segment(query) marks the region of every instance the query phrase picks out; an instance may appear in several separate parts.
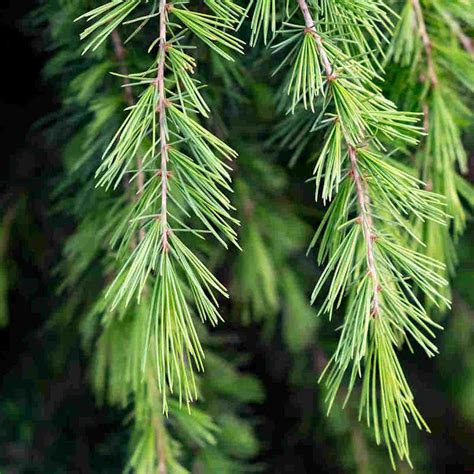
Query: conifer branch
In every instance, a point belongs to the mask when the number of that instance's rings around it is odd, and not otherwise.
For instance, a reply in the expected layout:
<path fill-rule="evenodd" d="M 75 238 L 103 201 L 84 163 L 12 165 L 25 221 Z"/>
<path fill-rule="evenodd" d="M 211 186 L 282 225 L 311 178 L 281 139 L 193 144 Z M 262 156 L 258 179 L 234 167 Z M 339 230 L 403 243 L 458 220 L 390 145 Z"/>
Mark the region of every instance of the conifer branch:
<path fill-rule="evenodd" d="M 230 174 L 224 160 L 237 157 L 233 150 L 204 128 L 195 117 L 199 114 L 207 117 L 209 109 L 200 92 L 202 85 L 192 77 L 196 66 L 195 58 L 185 52 L 188 47 L 181 43 L 192 33 L 222 57 L 232 60 L 231 51 L 242 52 L 242 42 L 231 34 L 237 19 L 226 14 L 240 11 L 230 0 L 224 5 L 209 3 L 216 12 L 216 16 L 201 13 L 188 9 L 185 2 L 172 5 L 160 0 L 157 13 L 152 6 L 150 13 L 139 20 L 146 21 L 158 17 L 159 33 L 150 50 L 157 46 L 156 60 L 145 72 L 127 74 L 128 84 L 145 88 L 135 103 L 129 107 L 127 117 L 104 152 L 102 163 L 97 172 L 98 185 L 115 188 L 126 175 L 131 174 L 138 182 L 137 198 L 115 234 L 111 244 L 118 248 L 117 257 L 122 266 L 107 292 L 113 311 L 135 299 L 139 302 L 146 298 L 151 300 L 148 329 L 143 342 L 143 365 L 147 365 L 149 351 L 153 352 L 164 411 L 167 411 L 167 395 L 177 388 L 180 401 L 190 402 L 198 398 L 194 370 L 202 371 L 204 355 L 193 317 L 194 310 L 203 322 L 209 319 L 213 325 L 221 319 L 216 294 L 227 296 L 226 290 L 177 233 L 192 235 L 202 239 L 204 235 L 211 234 L 226 247 L 226 239 L 237 245 L 235 226 L 238 222 L 231 214 L 233 208 L 225 192 L 230 190 Z M 98 48 L 110 32 L 109 21 L 123 22 L 136 6 L 136 0 L 125 0 L 121 2 L 111 2 L 88 13 L 83 17 L 95 20 L 95 24 L 89 27 L 83 37 L 92 35 L 88 47 Z M 171 13 L 179 21 L 180 31 L 176 35 L 167 20 Z M 130 255 L 130 244 L 138 230 L 140 240 Z M 141 153 L 143 157 L 142 166 L 135 170 L 134 160 Z M 196 221 L 205 228 L 195 228 Z M 191 225 L 185 221 L 194 218 Z M 157 203 L 161 211 L 156 213 Z"/>
<path fill-rule="evenodd" d="M 355 183 L 357 198 L 360 213 L 359 217 L 366 247 L 368 272 L 373 281 L 374 292 L 372 302 L 372 310 L 374 316 L 378 316 L 380 312 L 379 292 L 381 291 L 381 287 L 377 267 L 375 263 L 375 254 L 373 246 L 373 242 L 375 238 L 372 214 L 370 207 L 370 199 L 367 188 L 358 168 L 357 159 L 357 151 L 353 144 L 346 141 L 351 170 L 351 175 Z M 305 21 L 306 26 L 314 38 L 320 55 L 321 61 L 324 67 L 329 86 L 337 77 L 327 55 L 322 43 L 322 38 L 317 32 L 311 13 L 305 0 L 297 0 L 299 6 Z M 363 136 L 362 141 L 367 140 Z M 339 116 L 336 120 L 340 120 Z"/>
<path fill-rule="evenodd" d="M 426 183 L 426 189 L 445 196 L 449 218 L 443 227 L 428 221 L 420 226 L 425 237 L 424 253 L 445 263 L 447 277 L 453 275 L 457 260 L 453 245 L 458 236 L 464 231 L 467 217 L 462 199 L 466 199 L 466 203 L 472 202 L 470 196 L 472 189 L 457 173 L 464 174 L 467 169 L 467 156 L 462 143 L 462 128 L 470 113 L 465 106 L 465 93 L 474 90 L 472 80 L 474 69 L 469 46 L 458 22 L 462 19 L 463 2 L 458 0 L 429 2 L 417 0 L 407 0 L 401 14 L 389 52 L 388 57 L 398 68 L 395 80 L 404 82 L 404 92 L 399 101 L 412 110 L 422 110 L 424 117 L 424 129 L 428 136 L 416 150 L 416 163 L 419 174 Z M 420 90 L 418 85 L 420 81 L 426 85 Z M 444 291 L 449 298 L 449 285 Z"/>
<path fill-rule="evenodd" d="M 152 413 L 151 417 L 154 431 L 155 438 L 156 454 L 158 462 L 158 474 L 168 474 L 165 437 L 166 431 L 162 417 L 159 412 L 158 402 L 161 398 L 157 388 L 157 383 L 152 371 L 147 370 L 147 384 L 150 394 L 150 399 L 152 406 Z M 125 63 L 126 53 L 118 30 L 114 30 L 111 35 L 115 54 L 120 64 L 120 70 L 122 77 L 124 92 L 124 97 L 128 106 L 133 107 L 136 103 L 129 77 L 129 73 L 128 68 Z M 161 20 L 161 18 L 165 19 L 164 15 L 160 18 L 160 56 L 163 51 L 163 60 L 159 62 L 157 82 L 158 86 L 163 88 L 163 95 L 165 94 L 164 87 L 164 56 L 166 46 L 162 48 L 162 44 L 166 45 L 166 22 Z M 136 198 L 139 199 L 143 195 L 145 178 L 142 166 L 142 158 L 137 155 L 137 187 Z M 145 230 L 143 227 L 139 229 L 138 242 L 142 242 L 145 236 Z M 137 243 L 134 237 L 131 242 L 132 251 L 136 247 Z M 157 111 L 161 110 L 158 104 Z M 164 38 L 162 43 L 161 39 L 163 34 Z M 167 6 L 162 6 L 166 10 Z"/>
<path fill-rule="evenodd" d="M 168 173 L 167 169 L 168 155 L 168 150 L 166 122 L 166 100 L 165 77 L 165 68 L 167 41 L 167 22 L 168 6 L 166 0 L 160 0 L 159 13 L 159 22 L 158 67 L 155 87 L 157 88 L 158 92 L 157 112 L 159 116 L 159 133 L 160 139 L 161 161 L 160 175 L 161 181 L 161 205 L 160 220 L 162 227 L 162 237 L 161 248 L 166 254 L 169 250 L 168 237 L 169 232 L 168 223 L 168 211 L 167 207 L 168 189 Z M 159 413 L 154 411 L 153 416 L 153 422 L 155 431 L 158 466 L 158 474 L 167 474 L 165 440 L 164 442 L 165 433 L 162 420 L 159 419 Z M 157 400 L 160 398 L 155 383 L 154 377 L 150 377 L 148 384 L 151 387 L 153 399 Z M 154 340 L 152 344 L 158 344 L 158 341 Z"/>
<path fill-rule="evenodd" d="M 287 29 L 281 32 L 290 36 L 274 46 L 274 52 L 293 46 L 277 70 L 288 64 L 293 64 L 286 87 L 291 98 L 290 111 L 296 116 L 307 117 L 310 132 L 328 128 L 314 171 L 317 199 L 321 190 L 323 202 L 332 201 L 325 217 L 311 243 L 310 249 L 319 241 L 318 263 L 328 262 L 312 294 L 312 304 L 322 292 L 326 282 L 331 283 L 320 311 L 331 317 L 346 295 L 348 299 L 338 347 L 323 374 L 328 388 L 328 412 L 332 407 L 345 376 L 349 377 L 348 398 L 359 375 L 363 378 L 360 413 L 366 412 L 367 423 L 374 426 L 377 442 L 384 438 L 393 463 L 395 450 L 402 459 L 410 459 L 406 422 L 410 415 L 420 428 L 427 428 L 413 401 L 413 397 L 396 355 L 395 347 L 412 336 L 430 357 L 437 350 L 431 340 L 435 326 L 417 300 L 414 286 L 418 286 L 436 304 L 445 301 L 438 289 L 447 283 L 437 273 L 443 266 L 411 250 L 402 237 L 403 233 L 419 240 L 406 216 L 415 216 L 422 221 L 429 220 L 442 224 L 445 218 L 439 196 L 420 189 L 421 183 L 385 157 L 387 143 L 398 141 L 413 145 L 417 143 L 417 117 L 410 113 L 397 111 L 395 105 L 384 97 L 376 84 L 379 65 L 368 42 L 357 42 L 369 30 L 380 52 L 383 34 L 377 24 L 388 25 L 384 3 L 374 0 L 361 4 L 322 0 L 322 11 L 331 16 L 331 26 L 318 33 L 308 2 L 297 0 L 298 8 L 304 19 L 304 28 L 286 21 Z M 355 20 L 363 15 L 368 17 L 361 25 L 344 23 L 346 19 Z M 310 114 L 303 115 L 301 108 L 316 112 L 316 105 L 322 109 L 315 119 Z M 367 61 L 366 57 L 374 58 L 374 65 Z"/>

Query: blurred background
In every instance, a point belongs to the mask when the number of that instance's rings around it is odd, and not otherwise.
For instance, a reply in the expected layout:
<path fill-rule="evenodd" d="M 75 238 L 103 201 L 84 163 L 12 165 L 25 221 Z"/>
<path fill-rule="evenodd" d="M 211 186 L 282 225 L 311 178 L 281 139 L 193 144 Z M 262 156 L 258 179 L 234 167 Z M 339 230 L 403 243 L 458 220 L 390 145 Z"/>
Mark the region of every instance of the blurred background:
<path fill-rule="evenodd" d="M 42 72 L 50 56 L 40 36 L 26 27 L 24 17 L 36 6 L 33 0 L 3 2 L 0 8 L 3 61 L 0 92 L 2 164 L 0 196 L 1 223 L 0 236 L 0 472 L 4 474 L 25 473 L 119 473 L 125 463 L 128 434 L 120 410 L 97 406 L 87 380 L 87 364 L 74 330 L 60 332 L 51 330 L 51 315 L 58 311 L 60 303 L 57 293 L 58 280 L 53 271 L 60 260 L 64 241 L 74 228 L 74 223 L 52 211 L 51 196 L 54 180 L 62 170 L 60 150 L 51 139 L 45 137 L 43 123 L 59 106 L 55 84 L 44 80 Z M 254 460 L 262 473 L 326 473 L 364 472 L 364 451 L 362 447 L 356 469 L 343 455 L 348 437 L 354 445 L 362 444 L 362 427 L 348 432 L 347 419 L 327 419 L 316 405 L 319 389 L 314 379 L 299 378 L 280 338 L 276 336 L 265 340 L 255 336 L 259 324 L 243 326 L 229 321 L 225 329 L 238 334 L 249 356 L 244 369 L 254 372 L 263 383 L 265 402 L 252 407 L 256 433 L 262 447 Z M 474 473 L 474 229 L 472 222 L 459 246 L 460 263 L 454 286 L 454 309 L 444 320 L 445 331 L 439 336 L 440 356 L 432 360 L 421 357 L 407 357 L 404 362 L 419 405 L 432 431 L 431 435 L 414 432 L 416 472 L 437 473 Z M 315 348 L 304 354 L 317 371 L 324 362 L 324 355 Z M 272 112 L 259 115 L 263 127 L 272 120 Z M 474 158 L 470 157 L 470 180 L 474 181 Z M 380 472 L 388 472 L 388 464 L 381 464 Z M 467 138 L 471 150 L 474 141 Z M 386 453 L 379 449 L 382 459 Z"/>

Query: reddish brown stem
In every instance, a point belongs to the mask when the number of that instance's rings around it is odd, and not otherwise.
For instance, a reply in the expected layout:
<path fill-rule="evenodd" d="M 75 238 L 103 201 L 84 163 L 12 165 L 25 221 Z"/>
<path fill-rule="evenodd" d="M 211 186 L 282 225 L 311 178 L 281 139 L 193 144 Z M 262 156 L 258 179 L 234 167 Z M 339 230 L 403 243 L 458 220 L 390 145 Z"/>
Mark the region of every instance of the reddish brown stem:
<path fill-rule="evenodd" d="M 308 6 L 305 0 L 297 0 L 305 21 L 305 24 L 308 31 L 310 31 L 315 40 L 318 51 L 326 73 L 327 78 L 329 82 L 335 79 L 335 74 L 326 52 L 323 46 L 323 41 L 320 35 L 316 32 L 315 24 Z"/>
<path fill-rule="evenodd" d="M 441 9 L 440 13 L 448 24 L 453 32 L 457 37 L 459 41 L 463 47 L 471 56 L 474 55 L 474 50 L 473 39 L 464 33 L 463 29 L 453 16 L 449 13 Z"/>
<path fill-rule="evenodd" d="M 161 210 L 160 219 L 162 227 L 162 248 L 164 252 L 168 252 L 169 248 L 168 238 L 169 234 L 167 207 L 168 182 L 169 176 L 167 169 L 168 157 L 167 130 L 166 111 L 167 103 L 165 85 L 165 69 L 167 26 L 167 17 L 168 9 L 166 0 L 160 0 L 160 22 L 158 64 L 158 68 L 156 82 L 156 86 L 158 90 L 158 97 L 157 112 L 159 116 L 160 142 L 161 164 L 160 168 L 162 185 L 161 186 Z"/>
<path fill-rule="evenodd" d="M 124 47 L 119 33 L 117 30 L 113 30 L 111 37 L 114 49 L 115 55 L 119 63 L 120 72 L 122 76 L 124 100 L 130 108 L 136 103 L 132 88 L 129 79 L 129 72 L 125 62 L 126 55 L 126 51 Z M 144 176 L 142 158 L 138 155 L 136 160 L 137 166 L 137 198 L 140 198 L 143 193 L 145 180 Z M 145 230 L 140 228 L 138 237 L 140 242 L 145 238 Z M 132 246 L 136 247 L 136 240 L 135 240 Z M 128 181 L 126 181 L 127 185 Z"/>
<path fill-rule="evenodd" d="M 369 274 L 373 282 L 374 294 L 372 302 L 372 312 L 373 316 L 377 316 L 380 312 L 380 302 L 379 293 L 381 288 L 380 281 L 376 265 L 374 242 L 376 238 L 370 206 L 370 199 L 368 193 L 366 182 L 361 175 L 358 168 L 357 157 L 357 153 L 356 149 L 350 146 L 349 149 L 349 156 L 351 167 L 351 172 L 355 184 L 358 204 L 360 212 L 359 216 L 365 242 L 366 246 L 367 259 L 367 263 Z"/>
<path fill-rule="evenodd" d="M 425 133 L 428 133 L 429 131 L 429 108 L 427 104 L 425 102 L 423 105 L 423 129 Z"/>
<path fill-rule="evenodd" d="M 460 30 L 459 30 L 457 34 L 460 41 L 466 51 L 472 56 L 474 56 L 474 47 L 472 38 L 471 38 L 465 34 Z"/>
<path fill-rule="evenodd" d="M 135 104 L 135 100 L 128 76 L 129 76 L 129 72 L 125 62 L 126 55 L 126 51 L 124 47 L 119 33 L 117 30 L 113 30 L 111 37 L 114 48 L 115 55 L 119 63 L 119 69 L 122 76 L 124 98 L 128 106 L 132 106 Z"/>
<path fill-rule="evenodd" d="M 436 87 L 438 83 L 438 78 L 435 69 L 432 53 L 432 44 L 429 36 L 427 31 L 423 13 L 421 5 L 419 0 L 412 0 L 412 4 L 415 12 L 418 29 L 419 34 L 421 38 L 425 52 L 427 64 L 428 74 L 429 79 L 432 87 Z"/>
<path fill-rule="evenodd" d="M 167 226 L 167 180 L 170 176 L 170 172 L 167 171 L 167 155 L 168 151 L 166 131 L 166 113 L 165 109 L 166 101 L 164 83 L 164 72 L 166 47 L 166 17 L 167 11 L 166 0 L 162 0 L 160 6 L 160 37 L 158 70 L 156 84 L 158 91 L 158 104 L 157 108 L 160 116 L 159 123 L 160 129 L 161 151 L 162 162 L 159 172 L 163 183 L 162 192 L 162 200 L 161 221 L 164 226 L 163 243 L 163 248 L 166 252 L 168 248 L 167 237 L 168 233 Z M 124 97 L 128 106 L 132 106 L 136 103 L 128 77 L 129 73 L 126 65 L 124 62 L 126 53 L 118 31 L 114 30 L 112 33 L 112 40 L 116 57 L 120 63 L 120 71 L 123 77 L 124 91 Z M 162 422 L 155 413 L 152 418 L 155 431 L 158 461 L 157 474 L 167 474 L 165 434 Z M 144 184 L 144 175 L 142 167 L 142 160 L 139 156 L 137 159 L 137 196 L 139 197 L 143 194 Z M 152 397 L 155 401 L 159 399 L 159 394 L 156 388 L 154 377 L 150 377 L 149 383 L 152 393 Z M 139 232 L 139 238 L 141 242 L 145 236 L 145 231 L 142 227 Z M 155 411 L 155 407 L 151 408 Z"/>

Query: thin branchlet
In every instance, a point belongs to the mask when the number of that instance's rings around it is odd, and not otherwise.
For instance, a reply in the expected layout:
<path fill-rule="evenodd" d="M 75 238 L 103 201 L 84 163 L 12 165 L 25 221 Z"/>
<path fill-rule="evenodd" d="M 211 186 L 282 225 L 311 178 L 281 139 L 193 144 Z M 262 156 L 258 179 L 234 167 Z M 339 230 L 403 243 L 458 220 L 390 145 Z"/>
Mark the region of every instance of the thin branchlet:
<path fill-rule="evenodd" d="M 381 311 L 381 304 L 379 294 L 382 290 L 376 263 L 375 251 L 373 242 L 376 238 L 374 231 L 374 226 L 370 204 L 370 198 L 366 183 L 358 168 L 357 157 L 357 150 L 353 147 L 349 145 L 348 152 L 351 169 L 351 175 L 354 181 L 357 195 L 358 206 L 360 212 L 359 219 L 363 234 L 366 248 L 368 272 L 373 281 L 372 316 L 377 317 Z"/>
<path fill-rule="evenodd" d="M 119 69 L 122 76 L 123 88 L 123 93 L 125 101 L 129 107 L 135 105 L 135 99 L 132 88 L 130 82 L 129 75 L 129 71 L 125 61 L 126 59 L 126 51 L 123 44 L 119 31 L 116 29 L 111 32 L 111 38 L 113 45 L 115 55 L 119 64 Z"/>
<path fill-rule="evenodd" d="M 161 247 L 164 253 L 169 252 L 169 244 L 168 239 L 170 231 L 168 224 L 168 210 L 167 206 L 168 200 L 168 181 L 169 177 L 167 168 L 168 160 L 168 151 L 167 126 L 166 110 L 167 104 L 165 84 L 165 67 L 167 44 L 167 24 L 168 6 L 166 0 L 160 0 L 159 14 L 160 14 L 158 66 L 156 81 L 157 92 L 158 94 L 157 112 L 159 116 L 159 127 L 161 162 L 159 175 L 161 180 L 161 208 L 160 217 L 162 229 L 162 236 Z"/>
<path fill-rule="evenodd" d="M 126 103 L 129 107 L 133 107 L 136 103 L 135 98 L 129 77 L 129 70 L 126 63 L 126 51 L 121 38 L 119 31 L 116 29 L 112 31 L 111 36 L 115 55 L 119 63 L 120 72 L 122 77 L 123 89 L 123 95 Z M 143 168 L 142 158 L 138 153 L 136 157 L 137 171 L 136 199 L 140 199 L 144 192 L 145 175 Z M 145 229 L 141 226 L 138 232 L 138 242 L 141 242 L 145 236 Z M 137 239 L 133 235 L 131 244 L 131 248 L 134 249 L 137 244 Z M 123 179 L 126 188 L 129 188 L 129 180 Z"/>
<path fill-rule="evenodd" d="M 418 32 L 421 38 L 425 52 L 428 72 L 430 83 L 433 88 L 437 86 L 438 82 L 438 77 L 436 71 L 432 54 L 432 43 L 427 31 L 422 8 L 419 0 L 411 0 L 414 8 L 418 30 Z"/>
<path fill-rule="evenodd" d="M 351 175 L 354 180 L 357 196 L 357 200 L 359 208 L 359 220 L 362 227 L 365 244 L 366 248 L 368 272 L 373 281 L 372 315 L 377 316 L 380 312 L 380 304 L 379 292 L 382 290 L 376 262 L 376 258 L 373 243 L 375 237 L 372 213 L 370 207 L 370 200 L 369 193 L 364 180 L 358 168 L 357 159 L 357 149 L 353 144 L 346 141 L 351 169 Z M 330 62 L 323 45 L 321 36 L 317 32 L 314 20 L 307 4 L 305 0 L 297 0 L 299 6 L 305 21 L 306 27 L 315 40 L 324 68 L 328 84 L 337 79 L 334 68 Z"/>
<path fill-rule="evenodd" d="M 323 46 L 323 41 L 321 37 L 318 33 L 316 29 L 315 24 L 308 6 L 305 0 L 297 0 L 305 21 L 306 26 L 307 30 L 304 32 L 310 33 L 314 38 L 325 70 L 326 76 L 328 81 L 334 80 L 336 77 L 332 66 L 330 62 L 326 52 Z"/>
<path fill-rule="evenodd" d="M 472 57 L 474 57 L 474 41 L 469 35 L 465 34 L 458 22 L 452 19 L 452 16 L 446 12 L 441 13 L 449 24 L 451 28 L 458 38 L 466 52 Z"/>

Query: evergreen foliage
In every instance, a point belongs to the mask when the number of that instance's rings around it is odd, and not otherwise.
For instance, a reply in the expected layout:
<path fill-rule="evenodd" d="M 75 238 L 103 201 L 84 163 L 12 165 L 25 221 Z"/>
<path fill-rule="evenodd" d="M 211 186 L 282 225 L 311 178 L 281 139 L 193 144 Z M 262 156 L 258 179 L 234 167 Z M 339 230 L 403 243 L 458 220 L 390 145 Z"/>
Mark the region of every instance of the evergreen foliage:
<path fill-rule="evenodd" d="M 196 326 L 196 319 L 209 320 L 214 326 L 220 319 L 216 294 L 227 296 L 226 290 L 200 260 L 210 251 L 203 237 L 212 235 L 227 248 L 226 240 L 236 245 L 236 218 L 231 215 L 229 162 L 237 153 L 200 124 L 197 114 L 207 117 L 210 111 L 202 95 L 202 84 L 192 76 L 197 62 L 189 53 L 197 46 L 184 44 L 191 32 L 219 55 L 230 60 L 227 50 L 241 50 L 240 43 L 223 30 L 225 42 L 215 44 L 215 35 L 228 26 L 228 11 L 241 12 L 231 1 L 225 10 L 213 4 L 216 16 L 190 11 L 185 3 L 169 5 L 163 1 L 154 8 L 136 1 L 113 2 L 83 14 L 85 5 L 46 2 L 41 13 L 60 29 L 50 31 L 63 50 L 50 65 L 48 74 L 64 78 L 64 70 L 70 70 L 73 78 L 65 92 L 71 98 L 54 130 L 57 135 L 64 123 L 75 123 L 78 132 L 70 138 L 64 152 L 67 174 L 58 189 L 58 198 L 80 223 L 65 246 L 65 258 L 58 270 L 63 277 L 62 289 L 75 295 L 84 307 L 79 325 L 85 350 L 92 354 L 91 381 L 99 401 L 131 410 L 133 425 L 128 469 L 134 472 L 187 472 L 186 466 L 197 466 L 206 472 L 239 472 L 245 469 L 245 460 L 256 455 L 257 444 L 250 424 L 239 417 L 244 403 L 259 403 L 263 399 L 260 384 L 253 377 L 238 373 L 236 368 L 211 349 L 207 351 L 207 372 L 202 381 L 193 371 L 203 369 L 205 330 Z M 116 26 L 129 21 L 133 11 L 141 25 L 155 21 L 159 37 L 127 64 L 124 44 Z M 86 44 L 83 57 L 69 52 L 77 50 L 76 36 L 69 31 L 72 20 L 91 22 L 81 35 Z M 183 407 L 199 395 L 205 400 L 204 409 Z M 111 89 L 108 73 L 117 64 L 119 68 Z M 229 439 L 228 431 L 236 428 L 241 432 L 239 440 Z M 145 66 L 142 73 L 129 72 L 134 65 Z M 220 385 L 208 383 L 208 379 L 220 379 Z M 64 25 L 70 39 L 64 42 Z M 79 310 L 67 304 L 67 312 Z M 123 123 L 118 123 L 125 107 Z"/>
<path fill-rule="evenodd" d="M 364 419 L 377 444 L 385 443 L 394 468 L 398 458 L 411 464 L 408 424 L 429 430 L 400 361 L 399 350 L 420 348 L 429 358 L 439 353 L 434 340 L 442 326 L 434 319 L 451 307 L 449 285 L 456 266 L 455 244 L 464 231 L 474 196 L 471 185 L 461 176 L 468 168 L 462 135 L 470 119 L 464 96 L 474 85 L 471 41 L 464 31 L 474 27 L 464 0 L 351 1 L 341 0 L 168 1 L 114 0 L 107 2 L 44 0 L 34 19 L 44 28 L 55 52 L 44 73 L 62 86 L 62 109 L 49 125 L 53 140 L 62 139 L 64 171 L 55 187 L 56 212 L 72 216 L 77 226 L 65 244 L 63 258 L 56 271 L 64 304 L 50 324 L 58 330 L 73 321 L 90 360 L 90 381 L 99 403 L 123 408 L 132 429 L 127 470 L 140 473 L 251 473 L 259 446 L 247 405 L 262 403 L 265 394 L 257 377 L 240 371 L 247 359 L 226 331 L 210 329 L 227 319 L 261 329 L 265 342 L 279 335 L 295 366 L 292 383 L 321 375 L 330 431 L 351 431 L 358 468 L 358 450 L 367 450 L 365 430 L 356 421 Z M 309 163 L 315 200 L 325 208 L 306 204 L 298 171 Z M 318 313 L 338 322 L 339 339 L 322 337 Z M 266 116 L 276 102 L 279 123 L 269 131 Z M 277 162 L 281 150 L 291 156 L 288 169 Z M 230 110 L 242 114 L 241 126 L 229 120 Z M 255 72 L 264 64 L 273 69 L 275 79 L 264 73 Z M 309 354 L 321 362 L 317 371 L 306 362 Z M 358 410 L 349 404 L 352 392 L 360 397 Z M 336 404 L 347 405 L 347 411 L 332 413 Z M 259 80 L 278 85 L 264 90 Z M 336 346 L 326 361 L 325 349 Z M 0 291 L 7 284 L 1 272 Z M 8 222 L 3 222 L 0 231 L 7 232 Z M 303 255 L 309 243 L 309 259 Z"/>
<path fill-rule="evenodd" d="M 405 343 L 411 348 L 410 337 L 431 357 L 438 351 L 431 340 L 438 325 L 431 320 L 423 306 L 418 292 L 436 306 L 449 306 L 449 301 L 442 293 L 447 281 L 443 276 L 445 265 L 434 258 L 432 248 L 420 254 L 412 242 L 425 246 L 419 222 L 434 235 L 433 229 L 448 225 L 442 193 L 450 200 L 447 210 L 453 212 L 452 193 L 446 192 L 446 186 L 424 191 L 423 182 L 399 166 L 392 153 L 401 147 L 414 147 L 418 142 L 417 116 L 412 113 L 398 111 L 393 103 L 385 98 L 377 84 L 380 76 L 380 60 L 391 24 L 390 10 L 384 2 L 376 1 L 357 2 L 351 6 L 339 1 L 308 2 L 297 0 L 298 8 L 281 10 L 282 28 L 276 32 L 274 52 L 287 51 L 276 71 L 289 70 L 282 94 L 289 98 L 282 101 L 282 108 L 297 116 L 295 121 L 311 132 L 323 130 L 324 143 L 316 155 L 313 173 L 316 186 L 315 197 L 331 204 L 309 248 L 318 247 L 318 265 L 327 264 L 311 296 L 313 304 L 329 283 L 325 300 L 321 304 L 320 313 L 327 313 L 330 319 L 346 297 L 347 301 L 338 346 L 323 375 L 329 390 L 327 396 L 329 411 L 347 374 L 348 386 L 347 401 L 359 376 L 363 379 L 359 416 L 374 428 L 377 443 L 384 439 L 394 464 L 394 452 L 410 462 L 407 426 L 410 415 L 419 428 L 428 428 L 413 401 L 413 396 L 395 351 Z M 462 145 L 452 117 L 444 115 L 446 139 L 438 142 L 440 134 L 428 129 L 427 161 L 444 161 L 434 157 L 434 148 L 448 160 L 465 168 Z M 416 10 L 429 63 L 427 77 L 432 87 L 438 86 L 419 2 L 409 2 L 406 8 Z M 270 17 L 278 16 L 268 3 L 260 2 L 253 19 L 254 35 L 257 36 Z M 392 45 L 399 57 L 406 48 L 395 39 Z M 459 211 L 460 204 L 456 203 L 458 217 L 454 216 L 454 228 L 460 230 Z M 442 107 L 437 87 L 433 96 L 438 108 Z M 443 112 L 438 109 L 434 123 L 439 122 Z M 284 129 L 294 126 L 291 120 L 286 120 Z M 453 174 L 452 167 L 440 174 Z"/>
<path fill-rule="evenodd" d="M 429 190 L 445 196 L 449 219 L 444 226 L 430 221 L 422 224 L 423 241 L 426 247 L 423 253 L 445 264 L 445 278 L 453 275 L 457 261 L 454 245 L 465 229 L 467 216 L 466 204 L 472 207 L 472 191 L 461 176 L 467 174 L 467 157 L 462 141 L 462 130 L 469 122 L 470 113 L 465 104 L 465 94 L 471 92 L 473 87 L 474 69 L 472 60 L 473 52 L 471 41 L 462 31 L 464 25 L 472 25 L 472 18 L 461 13 L 464 2 L 422 2 L 415 0 L 404 3 L 388 55 L 388 61 L 399 67 L 392 67 L 393 84 L 392 94 L 407 109 L 423 112 L 423 125 L 426 136 L 415 150 L 417 172 Z M 409 86 L 405 90 L 404 97 L 397 97 L 396 91 L 401 81 Z M 445 297 L 450 297 L 449 287 L 445 287 Z"/>

